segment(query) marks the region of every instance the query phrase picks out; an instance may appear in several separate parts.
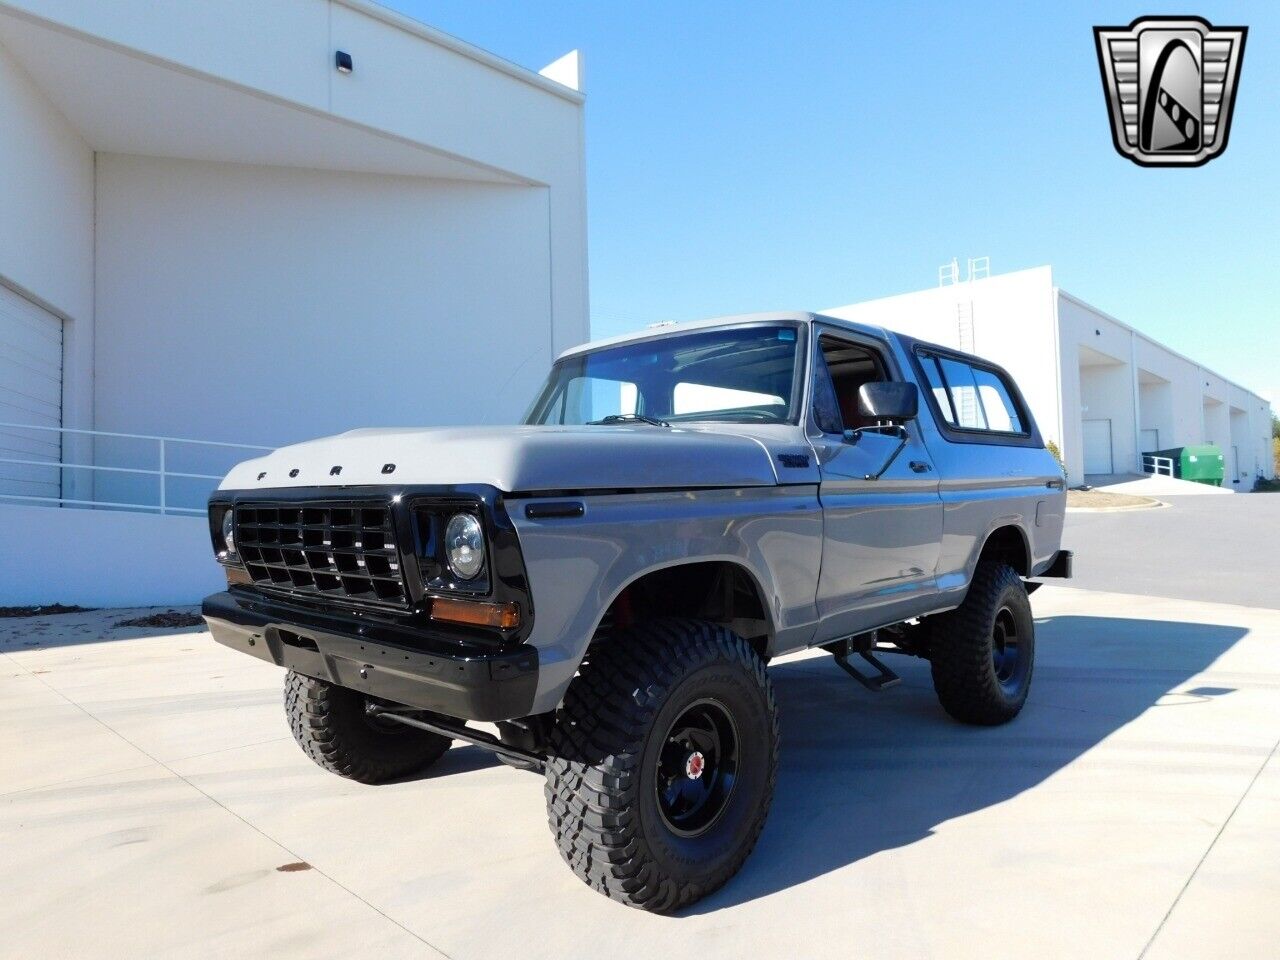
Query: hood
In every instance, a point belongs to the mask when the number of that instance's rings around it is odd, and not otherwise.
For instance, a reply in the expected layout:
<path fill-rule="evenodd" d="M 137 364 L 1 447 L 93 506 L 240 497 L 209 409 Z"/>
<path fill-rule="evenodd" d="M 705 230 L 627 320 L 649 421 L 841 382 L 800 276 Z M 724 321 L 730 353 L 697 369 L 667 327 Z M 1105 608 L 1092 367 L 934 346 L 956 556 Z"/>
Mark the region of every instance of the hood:
<path fill-rule="evenodd" d="M 219 488 L 241 490 L 296 487 L 368 485 L 438 485 L 489 484 L 505 492 L 600 489 L 750 486 L 774 485 L 778 480 L 769 449 L 755 437 L 729 433 L 628 424 L 624 425 L 472 427 L 365 429 L 286 447 L 233 467 Z M 395 464 L 392 472 L 384 473 L 387 464 Z"/>

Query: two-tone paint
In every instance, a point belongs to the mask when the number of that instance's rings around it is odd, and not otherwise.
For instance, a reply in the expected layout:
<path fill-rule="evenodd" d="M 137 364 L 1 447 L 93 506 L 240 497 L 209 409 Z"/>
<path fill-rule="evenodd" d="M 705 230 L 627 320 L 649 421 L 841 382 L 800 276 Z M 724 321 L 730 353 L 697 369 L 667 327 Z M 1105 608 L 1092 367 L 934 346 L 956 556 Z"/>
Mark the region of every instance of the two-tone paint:
<path fill-rule="evenodd" d="M 803 335 L 803 395 L 798 422 L 791 424 L 704 423 L 665 427 L 642 424 L 365 430 L 285 448 L 233 468 L 220 489 L 241 496 L 296 487 L 411 486 L 421 489 L 483 483 L 497 490 L 517 535 L 535 615 L 527 643 L 538 652 L 538 675 L 530 713 L 548 712 L 559 704 L 606 612 L 624 589 L 647 575 L 684 564 L 715 561 L 737 565 L 754 585 L 765 613 L 768 656 L 782 654 L 955 607 L 962 601 L 983 548 L 997 531 L 1024 577 L 1045 573 L 1059 552 L 1065 501 L 1062 474 L 1020 398 L 1027 433 L 1019 438 L 971 432 L 961 437 L 941 423 L 913 359 L 918 343 L 887 331 L 810 313 L 750 315 L 654 329 L 569 351 L 560 359 L 620 342 L 678 336 L 693 330 L 756 322 L 795 324 Z M 921 395 L 919 416 L 906 424 L 906 445 L 878 479 L 871 479 L 899 442 L 892 437 L 866 433 L 856 442 L 820 431 L 810 411 L 820 336 L 848 339 L 879 352 L 890 378 L 918 383 Z"/>

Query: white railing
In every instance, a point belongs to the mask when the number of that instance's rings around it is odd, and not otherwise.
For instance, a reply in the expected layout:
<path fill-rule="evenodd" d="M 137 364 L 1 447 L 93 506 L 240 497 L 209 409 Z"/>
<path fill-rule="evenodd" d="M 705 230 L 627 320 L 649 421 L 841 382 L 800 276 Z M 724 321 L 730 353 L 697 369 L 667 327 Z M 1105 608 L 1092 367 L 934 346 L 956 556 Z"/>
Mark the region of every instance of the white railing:
<path fill-rule="evenodd" d="M 1158 456 L 1150 454 L 1143 454 L 1142 463 L 1144 473 L 1174 477 L 1174 462 L 1172 458 Z"/>
<path fill-rule="evenodd" d="M 41 467 L 63 471 L 81 470 L 107 474 L 158 478 L 158 498 L 156 502 L 111 501 L 94 496 L 88 499 L 64 496 L 52 497 L 10 493 L 0 489 L 0 500 L 13 500 L 64 506 L 119 509 L 152 512 L 162 514 L 202 515 L 206 508 L 177 506 L 170 502 L 170 478 L 188 480 L 211 481 L 209 488 L 222 479 L 223 475 L 173 470 L 169 466 L 173 451 L 184 448 L 240 450 L 263 452 L 274 448 L 255 445 L 36 425 L 0 422 L 0 430 L 40 431 L 59 434 L 59 439 L 68 434 L 95 440 L 100 439 L 142 441 L 156 444 L 156 468 L 129 467 L 92 463 L 67 462 L 65 448 L 58 460 L 0 457 L 0 464 Z M 59 483 L 59 493 L 65 493 L 65 484 Z"/>

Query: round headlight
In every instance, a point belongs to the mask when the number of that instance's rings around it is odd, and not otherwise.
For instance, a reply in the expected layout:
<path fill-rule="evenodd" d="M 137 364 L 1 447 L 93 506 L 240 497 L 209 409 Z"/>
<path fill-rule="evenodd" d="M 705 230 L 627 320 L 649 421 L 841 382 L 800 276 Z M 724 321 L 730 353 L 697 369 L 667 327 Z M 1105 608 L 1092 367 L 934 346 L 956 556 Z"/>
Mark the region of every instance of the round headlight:
<path fill-rule="evenodd" d="M 477 576 L 483 568 L 485 547 L 483 533 L 480 523 L 474 516 L 464 513 L 458 513 L 451 517 L 446 528 L 445 540 L 448 563 L 451 570 L 461 579 L 470 580 Z"/>
<path fill-rule="evenodd" d="M 229 508 L 222 514 L 221 527 L 221 535 L 227 554 L 231 555 L 235 554 L 234 523 L 234 516 L 233 509 Z"/>

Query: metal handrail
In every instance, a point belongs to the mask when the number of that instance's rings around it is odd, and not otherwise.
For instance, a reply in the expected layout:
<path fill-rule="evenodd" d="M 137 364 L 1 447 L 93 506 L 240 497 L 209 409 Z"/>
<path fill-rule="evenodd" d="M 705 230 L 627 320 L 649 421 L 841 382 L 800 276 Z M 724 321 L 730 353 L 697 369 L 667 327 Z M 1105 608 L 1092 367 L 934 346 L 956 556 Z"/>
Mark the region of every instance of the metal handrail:
<path fill-rule="evenodd" d="M 159 477 L 159 504 L 129 503 L 61 497 L 44 497 L 29 495 L 0 493 L 0 500 L 17 500 L 50 504 L 117 508 L 137 510 L 157 510 L 162 515 L 174 513 L 203 515 L 204 509 L 170 506 L 168 502 L 167 483 L 169 477 L 218 481 L 222 476 L 168 470 L 167 465 L 168 446 L 176 444 L 270 452 L 273 448 L 259 445 L 126 433 L 8 422 L 0 422 L 0 429 L 13 429 L 85 436 L 150 441 L 158 444 L 158 469 L 152 469 L 66 462 L 61 459 L 61 452 L 58 460 L 33 460 L 22 458 L 0 458 L 0 463 L 55 468 L 62 470 L 83 470 Z"/>
<path fill-rule="evenodd" d="M 208 446 L 253 449 L 271 451 L 273 447 L 239 443 L 204 440 L 102 431 L 7 422 L 0 422 L 0 428 L 17 428 L 27 430 L 41 430 L 49 432 L 68 433 L 119 438 L 150 440 L 163 442 L 186 443 Z"/>

